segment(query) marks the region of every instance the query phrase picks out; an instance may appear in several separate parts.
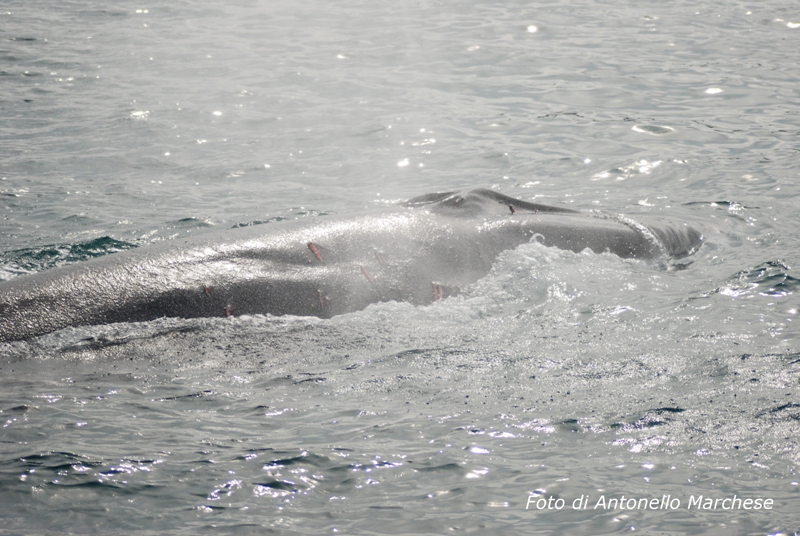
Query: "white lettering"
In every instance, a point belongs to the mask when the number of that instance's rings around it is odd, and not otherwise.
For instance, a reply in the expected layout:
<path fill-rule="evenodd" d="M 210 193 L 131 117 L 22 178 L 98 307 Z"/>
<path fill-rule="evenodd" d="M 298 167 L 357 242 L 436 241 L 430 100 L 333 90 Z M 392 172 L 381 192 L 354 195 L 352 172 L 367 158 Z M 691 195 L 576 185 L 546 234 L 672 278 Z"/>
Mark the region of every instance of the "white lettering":
<path fill-rule="evenodd" d="M 605 496 L 601 495 L 594 507 L 596 510 L 599 506 L 603 509 L 607 509 Z"/>

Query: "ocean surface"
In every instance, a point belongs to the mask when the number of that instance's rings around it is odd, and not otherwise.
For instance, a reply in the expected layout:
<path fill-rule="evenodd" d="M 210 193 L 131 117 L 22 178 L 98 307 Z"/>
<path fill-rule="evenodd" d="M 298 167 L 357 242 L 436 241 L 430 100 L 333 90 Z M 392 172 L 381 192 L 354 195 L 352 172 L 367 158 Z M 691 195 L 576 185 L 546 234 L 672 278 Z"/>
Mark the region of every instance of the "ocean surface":
<path fill-rule="evenodd" d="M 258 316 L 195 320 L 174 319 L 68 329 L 25 342 L 0 343 L 0 534 L 614 534 L 794 534 L 800 531 L 800 347 L 797 312 L 800 304 L 800 7 L 797 2 L 485 1 L 273 1 L 261 0 L 41 1 L 5 0 L 0 7 L 0 279 L 5 280 L 134 247 L 225 228 L 355 214 L 430 192 L 482 187 L 544 204 L 690 223 L 705 235 L 701 249 L 688 259 L 647 262 L 526 245 L 502 255 L 490 274 L 456 296 L 423 308 L 392 301 L 331 319 Z"/>

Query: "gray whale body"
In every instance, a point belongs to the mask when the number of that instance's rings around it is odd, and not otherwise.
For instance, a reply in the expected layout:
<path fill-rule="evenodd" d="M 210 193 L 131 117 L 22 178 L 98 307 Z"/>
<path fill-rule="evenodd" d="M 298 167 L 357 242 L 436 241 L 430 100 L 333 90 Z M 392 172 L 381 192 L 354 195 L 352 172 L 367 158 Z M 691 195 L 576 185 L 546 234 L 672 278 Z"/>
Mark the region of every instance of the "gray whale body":
<path fill-rule="evenodd" d="M 328 317 L 365 308 L 370 303 L 394 300 L 424 305 L 453 294 L 487 274 L 500 253 L 536 239 L 544 245 L 579 252 L 587 248 L 597 253 L 610 252 L 624 258 L 650 259 L 687 256 L 695 251 L 702 242 L 702 235 L 686 224 L 645 224 L 521 201 L 490 190 L 427 194 L 385 211 L 344 218 L 320 217 L 214 232 L 150 245 L 14 279 L 0 284 L 0 341 L 22 340 L 72 326 L 151 320 L 162 317 L 213 317 L 248 314 L 294 315 Z"/>

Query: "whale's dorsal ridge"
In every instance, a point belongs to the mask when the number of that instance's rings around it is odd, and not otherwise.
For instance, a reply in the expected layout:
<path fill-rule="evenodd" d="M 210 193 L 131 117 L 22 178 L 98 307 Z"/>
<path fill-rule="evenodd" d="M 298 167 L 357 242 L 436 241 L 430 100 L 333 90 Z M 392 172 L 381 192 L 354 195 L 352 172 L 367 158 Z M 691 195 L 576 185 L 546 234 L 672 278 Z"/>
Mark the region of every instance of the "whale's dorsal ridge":
<path fill-rule="evenodd" d="M 511 197 L 490 189 L 479 188 L 458 192 L 444 192 L 427 194 L 409 199 L 402 206 L 415 207 L 430 205 L 431 209 L 451 212 L 453 208 L 465 215 L 475 215 L 479 213 L 490 213 L 502 211 L 502 213 L 515 213 L 519 211 L 533 213 L 578 213 L 574 210 L 534 203 Z"/>
<path fill-rule="evenodd" d="M 457 193 L 458 192 L 439 192 L 426 194 L 414 197 L 402 203 L 402 206 L 413 207 L 436 203 Z"/>

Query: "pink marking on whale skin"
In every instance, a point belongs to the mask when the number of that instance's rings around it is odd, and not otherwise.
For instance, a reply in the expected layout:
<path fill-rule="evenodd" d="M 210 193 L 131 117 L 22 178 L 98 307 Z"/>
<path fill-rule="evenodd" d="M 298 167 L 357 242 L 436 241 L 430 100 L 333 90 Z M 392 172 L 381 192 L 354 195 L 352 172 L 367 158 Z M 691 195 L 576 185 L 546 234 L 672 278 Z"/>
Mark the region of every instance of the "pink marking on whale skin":
<path fill-rule="evenodd" d="M 361 266 L 361 271 L 364 276 L 374 285 L 376 285 L 374 280 L 364 266 Z"/>
<path fill-rule="evenodd" d="M 444 298 L 444 292 L 443 288 L 440 283 L 432 282 L 433 291 L 434 295 L 434 301 L 438 301 Z"/>
<path fill-rule="evenodd" d="M 514 206 L 511 204 L 509 204 L 509 208 L 511 212 L 511 214 L 516 214 L 516 210 Z"/>
<path fill-rule="evenodd" d="M 323 291 L 318 290 L 318 296 L 320 309 L 323 309 L 324 307 L 324 298 L 322 292 Z"/>
<path fill-rule="evenodd" d="M 231 310 L 231 306 L 229 305 L 228 304 L 225 308 L 226 317 L 230 317 L 232 314 Z"/>
<path fill-rule="evenodd" d="M 375 256 L 379 263 L 379 264 L 383 265 L 384 263 L 381 255 L 379 251 L 377 250 L 374 251 Z"/>
<path fill-rule="evenodd" d="M 322 256 L 321 255 L 313 242 L 308 242 L 307 246 L 317 259 L 318 261 L 322 262 L 323 260 Z"/>
<path fill-rule="evenodd" d="M 207 286 L 205 286 L 204 289 L 205 294 L 209 296 L 210 296 L 211 287 Z"/>

